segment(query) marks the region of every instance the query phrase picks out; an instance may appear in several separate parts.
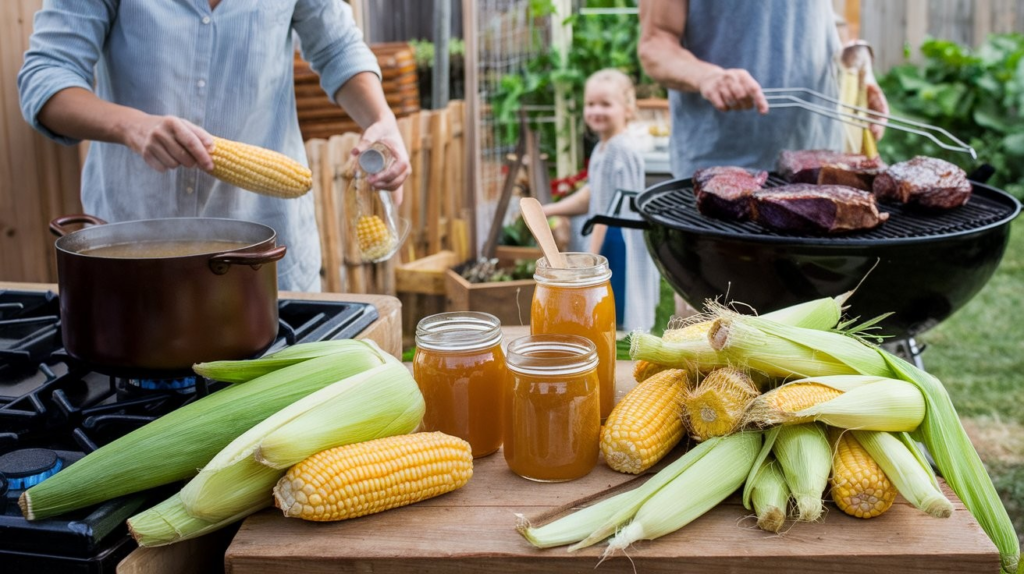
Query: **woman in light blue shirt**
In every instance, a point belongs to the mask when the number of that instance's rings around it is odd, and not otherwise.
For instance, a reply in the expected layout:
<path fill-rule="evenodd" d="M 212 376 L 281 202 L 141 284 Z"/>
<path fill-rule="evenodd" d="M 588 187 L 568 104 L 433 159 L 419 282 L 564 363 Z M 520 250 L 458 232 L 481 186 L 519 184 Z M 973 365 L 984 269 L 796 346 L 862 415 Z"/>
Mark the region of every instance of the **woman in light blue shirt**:
<path fill-rule="evenodd" d="M 33 36 L 17 81 L 24 118 L 45 135 L 66 145 L 93 139 L 83 170 L 82 200 L 85 211 L 112 222 L 163 217 L 227 217 L 261 222 L 276 230 L 289 255 L 277 265 L 281 290 L 319 291 L 320 250 L 312 193 L 288 201 L 244 191 L 210 176 L 212 135 L 276 150 L 306 164 L 304 147 L 298 124 L 293 85 L 294 32 L 298 34 L 304 58 L 320 76 L 322 89 L 365 130 L 354 156 L 379 139 L 387 144 L 397 159 L 388 170 L 369 179 L 378 188 L 399 191 L 410 169 L 394 115 L 385 102 L 376 60 L 353 21 L 350 7 L 340 0 L 47 0 L 35 17 Z"/>

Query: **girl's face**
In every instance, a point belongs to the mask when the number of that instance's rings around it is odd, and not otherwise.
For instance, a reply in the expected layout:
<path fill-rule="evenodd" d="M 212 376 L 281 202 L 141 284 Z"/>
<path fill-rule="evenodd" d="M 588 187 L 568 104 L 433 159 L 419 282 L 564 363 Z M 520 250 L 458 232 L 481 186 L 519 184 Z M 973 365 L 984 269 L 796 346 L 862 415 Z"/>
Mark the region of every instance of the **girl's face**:
<path fill-rule="evenodd" d="M 625 130 L 628 113 L 621 88 L 608 81 L 594 81 L 586 83 L 584 97 L 585 102 L 584 113 L 584 120 L 588 127 L 602 138 L 608 138 Z"/>

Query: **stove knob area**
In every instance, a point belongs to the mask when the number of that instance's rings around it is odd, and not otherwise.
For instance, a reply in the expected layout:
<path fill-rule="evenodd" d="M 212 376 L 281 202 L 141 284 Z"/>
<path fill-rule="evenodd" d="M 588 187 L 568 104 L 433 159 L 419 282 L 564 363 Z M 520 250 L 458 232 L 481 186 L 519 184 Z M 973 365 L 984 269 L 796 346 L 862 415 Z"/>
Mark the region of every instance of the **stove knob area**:
<path fill-rule="evenodd" d="M 4 486 L 0 486 L 0 490 L 23 490 L 31 487 L 54 475 L 63 468 L 63 462 L 54 450 L 39 448 L 13 451 L 0 456 L 0 475 L 6 478 Z"/>
<path fill-rule="evenodd" d="M 5 476 L 0 472 L 0 513 L 3 513 L 6 509 L 7 502 L 6 497 L 8 490 L 8 482 Z"/>

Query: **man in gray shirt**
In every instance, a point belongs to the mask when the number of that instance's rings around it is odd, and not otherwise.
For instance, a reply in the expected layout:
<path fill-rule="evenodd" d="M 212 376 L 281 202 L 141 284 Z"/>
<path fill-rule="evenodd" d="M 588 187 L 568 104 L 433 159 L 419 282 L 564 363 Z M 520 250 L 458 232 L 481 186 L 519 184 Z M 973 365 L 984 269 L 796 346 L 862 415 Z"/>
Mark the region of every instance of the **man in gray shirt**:
<path fill-rule="evenodd" d="M 800 109 L 771 109 L 761 88 L 809 88 L 834 97 L 837 92 L 835 57 L 841 48 L 830 0 L 640 0 L 641 37 L 638 50 L 643 67 L 651 77 L 669 89 L 673 123 L 670 146 L 672 174 L 678 178 L 689 178 L 697 168 L 726 165 L 772 170 L 780 151 L 787 149 L 839 149 L 842 144 L 842 123 Z M 869 86 L 869 108 L 888 114 L 884 96 L 877 86 Z M 876 137 L 881 137 L 881 129 L 874 129 Z"/>

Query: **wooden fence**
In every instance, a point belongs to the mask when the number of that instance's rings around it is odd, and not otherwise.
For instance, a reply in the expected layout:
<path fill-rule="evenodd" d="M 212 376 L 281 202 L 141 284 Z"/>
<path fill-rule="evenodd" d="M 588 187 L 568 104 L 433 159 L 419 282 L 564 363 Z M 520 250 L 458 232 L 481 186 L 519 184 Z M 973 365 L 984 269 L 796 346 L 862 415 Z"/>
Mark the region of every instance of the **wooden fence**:
<path fill-rule="evenodd" d="M 929 36 L 977 46 L 991 33 L 1024 32 L 1024 4 L 1019 0 L 833 0 L 837 13 L 844 16 L 854 34 L 870 42 L 874 49 L 876 71 L 884 72 L 893 66 L 904 62 L 904 46 L 910 46 L 911 61 L 919 61 L 920 55 L 917 49 L 925 38 Z"/>
<path fill-rule="evenodd" d="M 410 222 L 410 232 L 397 255 L 388 262 L 373 264 L 359 264 L 351 229 L 347 225 L 342 198 L 350 183 L 346 173 L 351 151 L 359 139 L 359 134 L 351 133 L 333 136 L 328 139 L 311 139 L 305 143 L 313 175 L 323 258 L 323 290 L 333 292 L 396 294 L 395 266 L 447 250 L 452 251 L 460 262 L 470 257 L 470 240 L 469 235 L 471 211 L 467 206 L 468 191 L 465 179 L 466 150 L 464 140 L 465 107 L 462 101 L 452 101 L 445 110 L 423 111 L 399 120 L 399 127 L 409 153 L 412 172 L 404 187 L 404 200 L 398 211 L 400 217 Z"/>
<path fill-rule="evenodd" d="M 3 0 L 0 4 L 0 281 L 56 282 L 56 274 L 53 238 L 48 232 L 47 223 L 59 215 L 79 213 L 80 162 L 78 147 L 55 144 L 36 132 L 23 120 L 20 108 L 16 80 L 33 27 L 33 15 L 42 5 L 42 0 Z"/>

